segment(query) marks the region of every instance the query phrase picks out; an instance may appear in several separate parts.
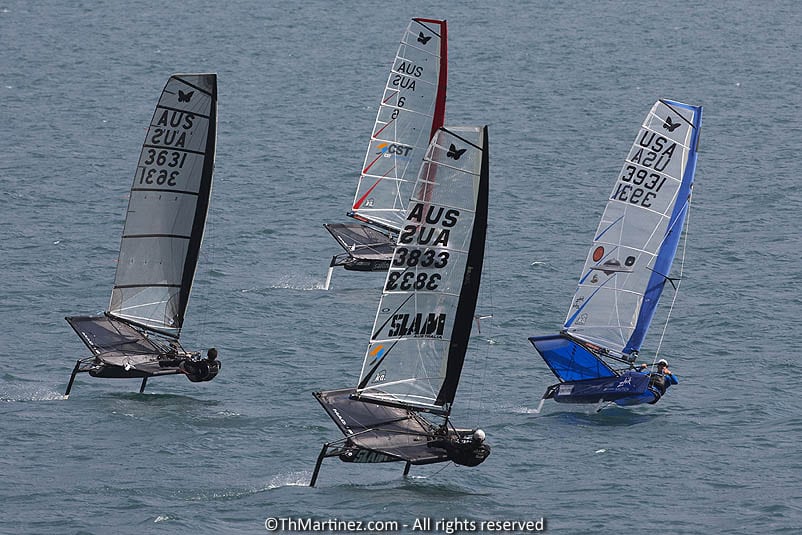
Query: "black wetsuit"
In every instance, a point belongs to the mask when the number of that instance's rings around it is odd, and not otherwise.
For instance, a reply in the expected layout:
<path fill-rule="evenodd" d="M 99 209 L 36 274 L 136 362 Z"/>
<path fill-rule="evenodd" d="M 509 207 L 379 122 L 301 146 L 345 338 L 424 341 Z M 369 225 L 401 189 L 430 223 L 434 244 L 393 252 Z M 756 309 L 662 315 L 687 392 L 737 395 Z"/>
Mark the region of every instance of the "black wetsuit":
<path fill-rule="evenodd" d="M 478 443 L 471 441 L 463 442 L 456 439 L 440 438 L 429 442 L 429 447 L 435 447 L 444 449 L 447 453 L 449 459 L 455 463 L 466 466 L 476 466 L 483 462 L 489 455 L 491 450 L 490 446 L 482 442 Z"/>

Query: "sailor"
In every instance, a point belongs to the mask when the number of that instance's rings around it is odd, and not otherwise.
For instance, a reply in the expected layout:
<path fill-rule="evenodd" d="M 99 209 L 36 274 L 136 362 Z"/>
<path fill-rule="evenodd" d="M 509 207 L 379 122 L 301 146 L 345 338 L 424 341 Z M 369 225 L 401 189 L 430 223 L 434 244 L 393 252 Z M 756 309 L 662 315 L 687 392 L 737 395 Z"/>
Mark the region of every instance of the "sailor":
<path fill-rule="evenodd" d="M 665 375 L 671 375 L 673 376 L 672 372 L 668 369 L 668 362 L 664 359 L 660 359 L 657 363 L 657 367 L 658 373 L 661 373 Z M 677 383 L 672 383 L 675 384 Z"/>
<path fill-rule="evenodd" d="M 678 384 L 678 380 L 668 367 L 668 363 L 665 359 L 661 359 L 656 363 L 657 371 L 648 375 L 650 375 L 649 387 L 653 390 L 656 395 L 655 403 L 663 395 L 671 384 Z"/>
<path fill-rule="evenodd" d="M 428 443 L 430 447 L 437 447 L 446 450 L 449 459 L 455 463 L 466 466 L 476 466 L 483 462 L 489 455 L 491 450 L 490 446 L 484 442 L 486 436 L 484 431 L 480 429 L 475 429 L 470 437 L 462 438 L 458 436 L 452 437 L 442 437 Z"/>
<path fill-rule="evenodd" d="M 213 379 L 219 371 L 220 367 L 220 362 L 216 360 L 218 355 L 216 348 L 209 348 L 206 359 L 192 359 L 188 358 L 183 360 L 179 365 L 180 370 L 185 374 L 190 381 L 195 382 L 207 381 Z"/>

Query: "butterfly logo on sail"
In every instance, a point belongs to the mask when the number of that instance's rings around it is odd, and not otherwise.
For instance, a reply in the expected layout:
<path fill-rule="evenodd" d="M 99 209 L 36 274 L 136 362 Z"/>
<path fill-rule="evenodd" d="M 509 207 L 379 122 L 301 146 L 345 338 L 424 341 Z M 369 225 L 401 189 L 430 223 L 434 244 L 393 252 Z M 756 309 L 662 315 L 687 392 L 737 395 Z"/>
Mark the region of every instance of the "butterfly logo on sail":
<path fill-rule="evenodd" d="M 424 32 L 419 32 L 419 37 L 418 35 L 417 41 L 425 45 L 431 38 L 431 36 L 426 36 L 422 33 Z"/>
<path fill-rule="evenodd" d="M 673 122 L 670 116 L 667 116 L 667 117 L 663 124 L 663 128 L 669 131 L 670 132 L 672 132 L 682 124 L 678 121 L 679 122 Z"/>
<path fill-rule="evenodd" d="M 466 148 L 461 149 L 457 149 L 455 145 L 452 142 L 446 156 L 455 160 L 459 160 L 462 155 L 466 152 Z"/>
<path fill-rule="evenodd" d="M 180 90 L 178 90 L 178 102 L 190 102 L 191 99 L 194 93 L 194 91 L 190 91 L 186 93 Z"/>

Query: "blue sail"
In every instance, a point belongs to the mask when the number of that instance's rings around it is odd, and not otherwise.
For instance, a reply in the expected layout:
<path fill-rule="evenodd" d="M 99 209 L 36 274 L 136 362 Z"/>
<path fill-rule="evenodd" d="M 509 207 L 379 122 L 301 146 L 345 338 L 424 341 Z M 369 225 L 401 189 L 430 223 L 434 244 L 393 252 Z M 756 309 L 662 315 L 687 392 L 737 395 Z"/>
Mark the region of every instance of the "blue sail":
<path fill-rule="evenodd" d="M 531 337 L 531 342 L 560 382 L 548 388 L 543 398 L 568 403 L 614 402 L 623 405 L 658 402 L 667 387 L 662 374 L 634 368 L 634 364 L 651 322 L 675 258 L 689 207 L 697 156 L 702 107 L 661 99 L 654 104 L 644 120 L 614 185 L 586 258 L 562 331 L 558 335 Z"/>
<path fill-rule="evenodd" d="M 695 173 L 699 135 L 702 117 L 702 106 L 692 106 L 669 100 L 661 100 L 670 108 L 677 108 L 692 111 L 692 129 L 686 165 L 677 197 L 666 232 L 664 239 L 654 264 L 653 271 L 647 285 L 635 328 L 623 351 L 627 354 L 639 350 L 654 316 L 661 295 L 668 278 L 676 253 L 688 211 Z"/>

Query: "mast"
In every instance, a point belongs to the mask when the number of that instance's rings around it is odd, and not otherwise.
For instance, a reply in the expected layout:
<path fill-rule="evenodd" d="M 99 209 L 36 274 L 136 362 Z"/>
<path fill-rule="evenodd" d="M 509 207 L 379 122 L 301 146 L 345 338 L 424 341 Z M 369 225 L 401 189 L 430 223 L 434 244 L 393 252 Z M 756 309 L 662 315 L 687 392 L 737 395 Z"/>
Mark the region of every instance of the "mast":
<path fill-rule="evenodd" d="M 652 274 L 648 282 L 635 328 L 624 350 L 625 355 L 639 350 L 654 316 L 661 294 L 668 279 L 685 223 L 690 205 L 696 165 L 699 139 L 702 117 L 702 107 L 688 105 L 668 100 L 661 100 L 661 102 L 685 121 L 689 121 L 690 131 L 690 141 L 687 148 L 687 158 L 681 184 L 659 253 L 656 258 Z M 678 110 L 685 110 L 692 113 L 689 120 Z"/>
<path fill-rule="evenodd" d="M 454 332 L 449 349 L 445 378 L 435 403 L 450 408 L 455 396 L 469 342 L 479 290 L 483 264 L 488 211 L 489 181 L 489 159 L 487 126 L 484 126 L 482 132 L 482 156 L 474 221 L 474 226 L 456 315 Z"/>
<path fill-rule="evenodd" d="M 206 82 L 211 88 L 211 95 L 212 103 L 209 114 L 205 153 L 200 185 L 190 241 L 188 247 L 188 254 L 184 264 L 178 310 L 179 331 L 183 323 L 196 270 L 200 250 L 203 239 L 211 194 L 216 150 L 217 104 L 217 91 L 216 74 L 211 74 Z"/>

